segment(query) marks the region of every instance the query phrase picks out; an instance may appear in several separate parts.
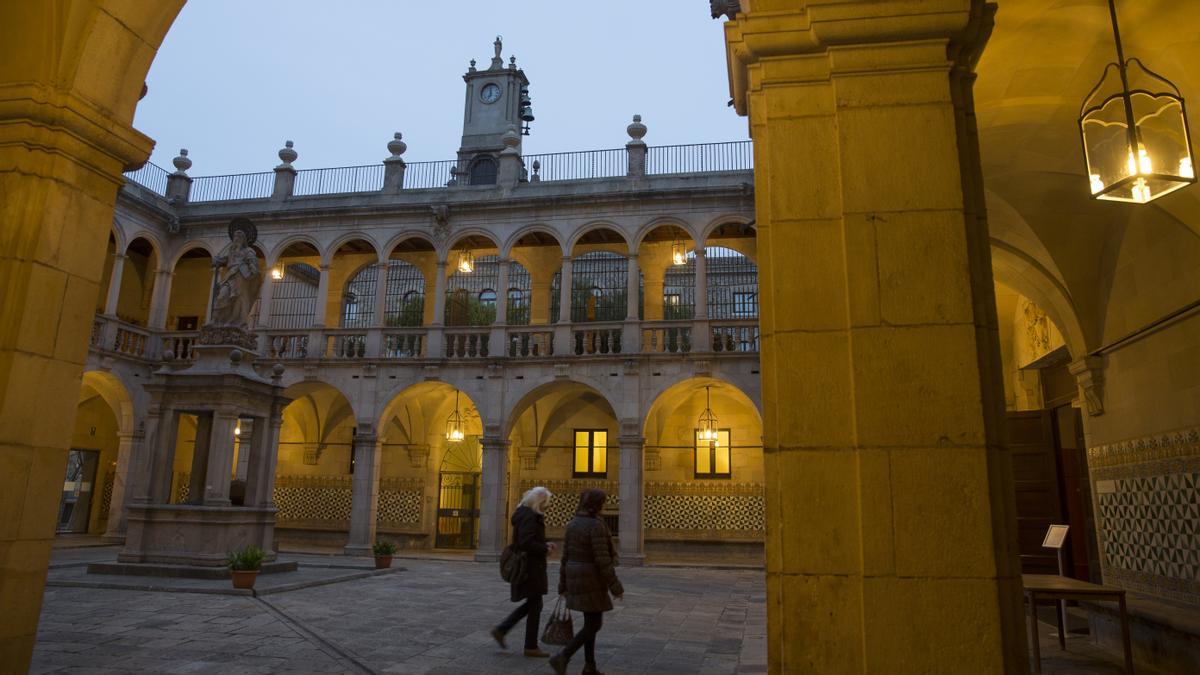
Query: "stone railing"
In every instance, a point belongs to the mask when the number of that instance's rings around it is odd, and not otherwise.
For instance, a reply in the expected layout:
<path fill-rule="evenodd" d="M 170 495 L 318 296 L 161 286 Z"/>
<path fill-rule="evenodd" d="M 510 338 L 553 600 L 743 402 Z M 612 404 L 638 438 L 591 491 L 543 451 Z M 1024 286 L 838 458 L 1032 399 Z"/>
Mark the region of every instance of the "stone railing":
<path fill-rule="evenodd" d="M 621 340 L 623 327 L 623 323 L 589 323 L 587 324 L 576 324 L 572 329 L 573 354 L 578 355 L 603 355 L 618 354 L 622 352 Z"/>
<path fill-rule="evenodd" d="M 680 354 L 692 352 L 692 325 L 690 321 L 685 322 L 676 321 L 672 322 L 641 322 L 641 352 L 646 353 L 663 353 Z"/>
<path fill-rule="evenodd" d="M 694 343 L 699 331 L 711 330 L 713 353 L 735 355 L 757 355 L 760 331 L 755 320 L 697 322 L 686 321 L 642 321 L 632 328 L 628 322 L 592 322 L 563 325 L 511 326 L 465 326 L 445 327 L 268 329 L 258 331 L 259 358 L 275 361 L 322 360 L 328 362 L 420 360 L 540 359 L 584 356 L 593 357 L 695 355 L 707 345 Z M 103 315 L 95 315 L 90 340 L 93 350 L 145 361 L 158 361 L 169 350 L 177 360 L 192 361 L 199 338 L 199 331 L 156 331 Z"/>

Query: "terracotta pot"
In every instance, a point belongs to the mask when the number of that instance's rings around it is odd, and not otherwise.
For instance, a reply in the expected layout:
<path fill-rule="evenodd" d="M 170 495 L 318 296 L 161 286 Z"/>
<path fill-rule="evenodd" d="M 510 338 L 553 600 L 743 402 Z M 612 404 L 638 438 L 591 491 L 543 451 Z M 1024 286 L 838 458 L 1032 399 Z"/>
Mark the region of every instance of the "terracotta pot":
<path fill-rule="evenodd" d="M 383 556 L 374 556 L 376 570 L 377 569 L 386 569 L 391 567 L 393 556 L 391 555 L 387 555 Z"/>
<path fill-rule="evenodd" d="M 254 585 L 259 572 L 258 570 L 231 570 L 233 587 L 239 589 L 252 589 Z"/>

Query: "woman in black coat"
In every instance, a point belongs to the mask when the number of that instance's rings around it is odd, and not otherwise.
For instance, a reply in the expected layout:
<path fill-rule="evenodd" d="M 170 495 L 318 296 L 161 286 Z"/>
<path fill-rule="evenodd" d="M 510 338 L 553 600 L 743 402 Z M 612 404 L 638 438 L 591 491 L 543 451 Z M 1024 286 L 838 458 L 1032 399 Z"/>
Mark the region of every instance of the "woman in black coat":
<path fill-rule="evenodd" d="M 555 550 L 555 544 L 546 542 L 543 510 L 553 495 L 545 487 L 537 486 L 526 492 L 511 519 L 513 528 L 511 540 L 515 549 L 524 552 L 526 557 L 525 575 L 511 586 L 511 601 L 524 603 L 492 630 L 491 635 L 502 648 L 506 648 L 505 636 L 524 616 L 526 620 L 524 655 L 530 657 L 548 657 L 548 653 L 538 649 L 538 630 L 544 595 L 548 592 L 546 556 Z"/>
<path fill-rule="evenodd" d="M 600 489 L 589 489 L 582 494 L 575 517 L 567 526 L 561 564 L 558 591 L 564 597 L 568 608 L 584 613 L 584 626 L 560 652 L 550 659 L 550 664 L 559 675 L 565 674 L 569 659 L 582 646 L 585 652 L 585 665 L 582 675 L 601 675 L 595 665 L 595 638 L 602 625 L 603 612 L 613 610 L 610 595 L 621 601 L 624 589 L 614 570 L 616 559 L 610 532 L 600 516 L 607 495 Z"/>

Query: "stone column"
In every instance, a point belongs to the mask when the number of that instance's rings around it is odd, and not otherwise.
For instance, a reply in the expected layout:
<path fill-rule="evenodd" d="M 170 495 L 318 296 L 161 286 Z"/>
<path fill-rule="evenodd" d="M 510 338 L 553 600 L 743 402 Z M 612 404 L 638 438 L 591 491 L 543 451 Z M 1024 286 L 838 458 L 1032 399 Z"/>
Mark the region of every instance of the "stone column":
<path fill-rule="evenodd" d="M 127 506 L 133 494 L 130 474 L 133 456 L 141 456 L 140 447 L 144 442 L 144 433 L 139 431 L 118 433 L 118 447 L 108 519 L 103 540 L 114 543 L 123 541 L 127 525 Z"/>
<path fill-rule="evenodd" d="M 426 334 L 425 358 L 439 358 L 444 356 L 443 339 L 443 332 L 445 309 L 445 300 L 447 280 L 446 273 L 446 261 L 440 259 L 435 266 L 433 320 Z"/>
<path fill-rule="evenodd" d="M 627 312 L 621 340 L 622 352 L 626 354 L 638 353 L 641 349 L 641 331 L 639 317 L 639 302 L 641 282 L 640 278 L 639 259 L 638 254 L 629 254 L 627 261 Z"/>
<path fill-rule="evenodd" d="M 354 438 L 354 463 L 352 507 L 348 542 L 344 549 L 345 554 L 364 556 L 371 555 L 376 533 L 381 454 L 381 443 L 378 437 L 369 433 L 362 433 L 361 428 Z"/>
<path fill-rule="evenodd" d="M 510 259 L 501 259 L 498 265 L 499 270 L 498 273 L 496 309 L 496 316 L 494 324 L 502 326 L 507 325 L 507 315 L 508 293 L 509 282 L 511 263 Z"/>
<path fill-rule="evenodd" d="M 208 414 L 199 414 L 197 418 L 197 424 L 193 448 L 193 453 L 189 477 L 188 499 L 186 503 L 199 505 L 205 501 L 205 487 L 208 476 L 209 452 L 213 438 L 212 434 L 213 420 L 212 416 Z"/>
<path fill-rule="evenodd" d="M 485 436 L 482 440 L 483 452 L 482 464 L 479 529 L 479 543 L 475 556 L 476 561 L 498 561 L 500 552 L 506 544 L 508 515 L 506 500 L 507 463 L 509 441 L 495 436 Z"/>
<path fill-rule="evenodd" d="M 321 262 L 319 268 L 319 278 L 315 310 L 313 323 L 315 327 L 326 327 L 327 309 L 329 302 L 329 280 L 330 264 L 326 262 Z"/>
<path fill-rule="evenodd" d="M 147 324 L 149 328 L 161 330 L 165 328 L 169 310 L 172 283 L 174 274 L 172 270 L 164 269 L 159 269 L 156 274 L 156 278 L 152 294 L 152 300 Z"/>
<path fill-rule="evenodd" d="M 213 414 L 211 439 L 208 445 L 208 457 L 203 497 L 203 506 L 230 506 L 229 493 L 233 467 L 234 431 L 237 426 L 238 418 L 236 413 L 220 411 Z"/>
<path fill-rule="evenodd" d="M 386 327 L 386 313 L 388 262 L 378 262 L 376 266 L 377 277 L 373 310 L 374 318 L 372 322 L 373 326 L 368 329 L 366 340 L 366 352 L 368 356 L 377 357 L 382 355 L 383 347 L 383 331 Z"/>
<path fill-rule="evenodd" d="M 558 319 L 558 323 L 563 324 L 570 324 L 571 320 L 571 295 L 573 279 L 572 260 L 571 256 L 564 256 L 561 263 L 560 288 L 560 315 Z"/>
<path fill-rule="evenodd" d="M 619 440 L 620 445 L 619 492 L 619 551 L 621 562 L 627 565 L 641 565 L 644 561 L 643 495 L 644 491 L 644 468 L 643 463 L 644 437 L 631 435 L 622 435 Z"/>
<path fill-rule="evenodd" d="M 119 303 L 124 264 L 126 260 L 126 256 L 121 253 L 114 253 L 111 273 L 105 303 L 104 314 L 110 316 L 116 316 Z"/>
<path fill-rule="evenodd" d="M 278 404 L 273 407 L 271 417 L 254 419 L 249 471 L 246 484 L 245 506 L 256 508 L 269 508 L 274 506 L 273 498 L 278 452 L 279 437 L 282 419 L 281 415 L 283 406 Z"/>
<path fill-rule="evenodd" d="M 760 279 L 772 280 L 761 288 L 761 359 L 767 513 L 766 570 L 769 657 L 772 672 L 933 672 L 964 662 L 990 672 L 1022 673 L 1028 668 L 1020 592 L 1011 470 L 1002 442 L 1003 395 L 987 230 L 971 97 L 972 67 L 992 21 L 984 2 L 928 0 L 917 10 L 902 3 L 842 2 L 759 3 L 725 25 L 734 107 L 749 118 L 755 149 L 755 191 Z"/>
<path fill-rule="evenodd" d="M 134 462 L 133 470 L 136 477 L 133 501 L 139 503 L 161 504 L 170 503 L 173 477 L 173 464 L 179 425 L 179 412 L 171 409 L 163 410 L 152 406 L 147 415 L 146 441 L 140 462 Z"/>
<path fill-rule="evenodd" d="M 695 247 L 694 311 L 691 347 L 693 352 L 709 352 L 712 348 L 712 337 L 708 318 L 706 252 L 703 246 Z"/>
<path fill-rule="evenodd" d="M 257 328 L 261 330 L 270 328 L 270 321 L 271 301 L 273 297 L 273 291 L 275 280 L 272 276 L 273 267 L 269 265 L 263 279 L 260 290 Z"/>

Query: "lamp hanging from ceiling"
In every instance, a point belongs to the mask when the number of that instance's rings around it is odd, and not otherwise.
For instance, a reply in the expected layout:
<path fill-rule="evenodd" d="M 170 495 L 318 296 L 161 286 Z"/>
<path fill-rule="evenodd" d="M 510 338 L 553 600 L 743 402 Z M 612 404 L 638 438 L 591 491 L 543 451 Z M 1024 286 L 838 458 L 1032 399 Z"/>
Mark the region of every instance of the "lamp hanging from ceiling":
<path fill-rule="evenodd" d="M 459 391 L 456 389 L 456 397 L 455 408 L 447 420 L 446 439 L 452 442 L 456 442 L 464 440 L 465 436 L 463 418 L 459 410 Z"/>
<path fill-rule="evenodd" d="M 472 273 L 474 269 L 474 257 L 472 251 L 465 247 L 459 251 L 457 269 L 460 273 L 468 274 Z"/>
<path fill-rule="evenodd" d="M 715 445 L 719 441 L 718 425 L 717 419 L 710 406 L 710 397 L 709 386 L 706 386 L 706 406 L 699 418 L 698 425 L 698 439 Z"/>
<path fill-rule="evenodd" d="M 672 243 L 671 248 L 672 264 L 676 266 L 681 266 L 686 265 L 687 261 L 686 248 L 682 240 L 675 238 Z"/>
<path fill-rule="evenodd" d="M 1106 66 L 1099 81 L 1084 100 L 1081 109 L 1079 124 L 1091 194 L 1097 199 L 1137 203 L 1145 203 L 1196 182 L 1186 113 L 1181 92 L 1172 82 L 1145 67 L 1139 59 L 1125 56 L 1119 30 L 1114 0 L 1108 0 L 1111 21 L 1118 60 Z M 1119 77 L 1119 91 L 1111 77 L 1114 69 Z M 1136 76 L 1141 87 L 1131 88 L 1131 76 Z"/>

